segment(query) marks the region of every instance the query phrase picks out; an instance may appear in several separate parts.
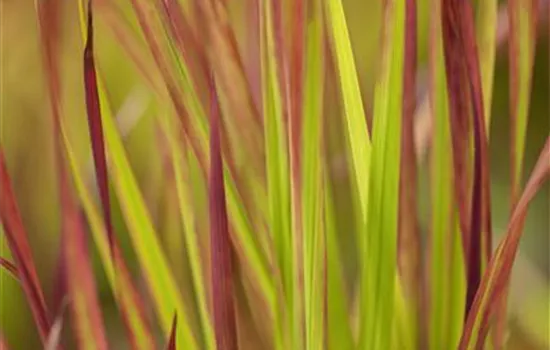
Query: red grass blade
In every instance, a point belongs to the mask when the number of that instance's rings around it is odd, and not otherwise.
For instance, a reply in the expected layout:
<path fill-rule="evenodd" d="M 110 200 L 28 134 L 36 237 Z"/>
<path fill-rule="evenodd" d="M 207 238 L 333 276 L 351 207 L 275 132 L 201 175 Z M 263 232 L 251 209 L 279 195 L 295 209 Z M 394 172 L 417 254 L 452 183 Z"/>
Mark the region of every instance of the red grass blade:
<path fill-rule="evenodd" d="M 237 350 L 237 340 L 236 323 L 233 294 L 232 259 L 232 249 L 229 235 L 224 182 L 224 171 L 221 153 L 220 130 L 220 113 L 214 81 L 212 77 L 211 85 L 210 140 L 210 157 L 211 161 L 209 179 L 209 199 L 211 254 L 211 269 L 213 304 L 213 314 L 216 343 L 218 349 Z"/>
<path fill-rule="evenodd" d="M 20 280 L 19 275 L 19 273 L 17 267 L 11 262 L 4 258 L 0 257 L 0 266 L 2 267 L 12 275 L 16 280 Z"/>
<path fill-rule="evenodd" d="M 422 308 L 423 295 L 422 297 L 423 284 L 421 254 L 421 245 L 416 210 L 417 204 L 416 195 L 417 177 L 416 158 L 414 144 L 414 115 L 416 107 L 416 92 L 415 94 L 417 56 L 416 9 L 416 0 L 407 0 L 406 6 L 405 29 L 405 54 L 403 84 L 403 104 L 401 152 L 401 165 L 399 209 L 398 246 L 398 260 L 400 274 L 404 282 L 405 290 L 413 305 L 419 325 L 419 331 L 423 330 Z M 417 340 L 421 342 L 422 338 L 418 332 Z M 417 343 L 420 348 L 424 348 L 421 343 Z"/>
<path fill-rule="evenodd" d="M 530 202 L 546 180 L 550 177 L 550 138 L 549 136 L 523 193 L 513 211 L 504 239 L 498 247 L 485 272 L 480 286 L 475 298 L 464 329 L 459 349 L 479 349 L 483 343 L 488 330 L 489 317 L 493 312 L 499 298 L 508 285 L 512 267 L 522 234 L 528 207 Z"/>
<path fill-rule="evenodd" d="M 5 230 L 7 242 L 14 259 L 23 290 L 27 299 L 41 339 L 43 343 L 46 341 L 49 331 L 51 323 L 48 310 L 45 303 L 43 292 L 38 279 L 32 254 L 28 241 L 27 236 L 17 204 L 11 181 L 9 175 L 2 148 L 0 148 L 0 183 L 2 196 L 0 198 L 0 218 Z"/>
<path fill-rule="evenodd" d="M 102 206 L 104 219 L 108 237 L 109 245 L 112 253 L 113 245 L 113 237 L 114 233 L 112 224 L 108 182 L 107 164 L 103 131 L 100 109 L 93 49 L 93 15 L 92 0 L 88 0 L 88 27 L 86 44 L 84 54 L 84 78 L 86 89 L 86 105 L 88 120 L 89 131 L 91 142 L 95 167 L 96 179 L 100 195 Z"/>
<path fill-rule="evenodd" d="M 469 102 L 467 98 L 468 94 L 465 90 L 465 66 L 462 58 L 463 52 L 460 40 L 460 29 L 458 24 L 458 15 L 455 0 L 442 0 L 442 29 L 445 64 L 447 75 L 447 84 L 449 96 L 449 110 L 452 133 L 453 159 L 455 178 L 455 194 L 458 207 L 460 227 L 463 235 L 463 245 L 467 248 L 469 239 L 469 226 L 468 191 L 469 181 L 467 151 L 468 147 L 469 135 L 471 129 L 470 117 L 467 108 Z"/>
<path fill-rule="evenodd" d="M 166 350 L 176 350 L 176 340 L 177 318 L 177 314 L 175 314 L 173 320 L 172 326 L 170 334 L 166 348 Z"/>
<path fill-rule="evenodd" d="M 457 197 L 459 201 L 461 227 L 464 239 L 467 273 L 467 282 L 466 314 L 470 309 L 473 299 L 479 285 L 482 266 L 482 256 L 488 259 L 491 248 L 491 227 L 489 207 L 490 195 L 487 143 L 482 93 L 473 17 L 471 5 L 468 1 L 443 0 L 443 27 L 445 58 L 448 75 L 448 85 L 450 96 L 450 109 L 452 124 L 461 125 L 468 122 L 469 116 L 473 114 L 474 153 L 473 176 L 470 217 L 468 221 L 466 210 L 464 181 L 460 178 L 464 170 L 460 161 L 466 155 L 468 135 L 468 129 L 460 129 L 466 132 L 461 135 L 453 129 L 453 148 L 455 166 L 456 182 L 460 182 Z M 466 109 L 469 105 L 472 109 L 471 113 Z M 486 251 L 481 251 L 484 246 Z"/>

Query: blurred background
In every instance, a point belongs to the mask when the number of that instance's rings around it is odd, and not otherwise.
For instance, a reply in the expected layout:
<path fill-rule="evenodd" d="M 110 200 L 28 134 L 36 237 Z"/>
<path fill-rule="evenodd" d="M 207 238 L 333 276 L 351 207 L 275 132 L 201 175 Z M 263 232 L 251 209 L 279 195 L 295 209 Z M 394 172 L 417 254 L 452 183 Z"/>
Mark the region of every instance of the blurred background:
<path fill-rule="evenodd" d="M 50 301 L 55 283 L 55 272 L 58 253 L 59 225 L 56 182 L 54 173 L 49 102 L 42 66 L 37 17 L 33 0 L 0 0 L 0 80 L 1 84 L 0 117 L 0 142 L 5 151 L 18 202 L 30 240 L 40 279 Z M 164 219 L 167 179 L 156 136 L 155 111 L 151 106 L 152 95 L 144 88 L 143 76 L 137 71 L 108 28 L 109 21 L 117 20 L 107 12 L 96 15 L 96 49 L 97 59 L 106 79 L 107 92 L 112 103 L 132 166 L 161 236 L 173 229 Z M 549 188 L 546 184 L 531 205 L 519 253 L 514 268 L 509 309 L 512 328 L 510 349 L 549 349 L 550 315 L 550 261 Z M 509 213 L 509 145 L 508 52 L 506 40 L 506 18 L 501 10 L 499 25 L 502 33 L 497 52 L 490 136 L 492 215 L 496 243 L 505 231 Z M 79 159 L 89 159 L 91 184 L 93 172 L 84 102 L 82 55 L 83 49 L 80 33 L 77 2 L 64 0 L 61 20 L 59 54 L 61 60 L 63 115 L 69 126 Z M 381 1 L 344 0 L 345 8 L 367 115 L 372 108 L 373 91 L 380 45 Z M 529 174 L 550 131 L 548 8 L 541 15 L 533 78 L 530 117 L 527 131 L 524 178 Z M 0 271 L 0 329 L 13 349 L 38 349 L 39 342 L 27 304 L 16 281 L 4 271 Z M 96 267 L 105 320 L 113 348 L 125 349 L 122 325 L 100 267 L 96 260 Z M 419 0 L 419 46 L 418 89 L 419 101 L 424 98 L 427 87 L 427 35 L 429 8 L 426 0 Z M 342 189 L 337 194 L 339 217 L 345 217 L 351 204 L 347 200 L 348 185 L 345 173 L 340 174 L 339 140 L 336 134 L 331 160 Z M 242 18 L 246 10 L 246 0 L 230 0 L 231 18 L 240 46 L 250 36 Z M 419 169 L 420 217 L 424 232 L 428 221 L 428 198 L 421 193 L 428 193 L 427 162 L 422 160 Z M 118 0 L 135 37 L 145 67 L 153 67 L 153 62 L 137 29 L 128 1 Z M 353 240 L 343 237 L 343 249 L 350 252 L 344 256 L 348 273 L 353 276 L 355 268 Z M 124 225 L 115 205 L 115 226 L 123 247 L 132 261 Z M 1 239 L 1 257 L 10 257 L 2 234 Z M 344 235 L 351 236 L 349 228 L 343 219 L 339 227 Z M 329 91 L 337 91 L 333 81 L 327 80 Z M 339 110 L 335 100 L 333 110 Z M 139 276 L 135 264 L 130 264 Z"/>

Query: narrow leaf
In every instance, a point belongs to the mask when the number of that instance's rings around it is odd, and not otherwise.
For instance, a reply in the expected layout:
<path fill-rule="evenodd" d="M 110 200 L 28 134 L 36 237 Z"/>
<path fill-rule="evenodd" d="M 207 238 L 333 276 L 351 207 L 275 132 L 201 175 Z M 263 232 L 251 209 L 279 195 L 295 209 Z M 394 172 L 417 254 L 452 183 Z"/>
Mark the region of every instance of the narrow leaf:
<path fill-rule="evenodd" d="M 448 75 L 448 88 L 450 95 L 450 104 L 451 120 L 457 119 L 468 120 L 470 115 L 473 115 L 474 160 L 473 165 L 473 178 L 469 224 L 463 221 L 467 214 L 461 213 L 461 229 L 467 233 L 464 239 L 467 271 L 467 279 L 466 312 L 470 309 L 473 297 L 479 285 L 483 257 L 488 259 L 491 248 L 491 225 L 489 209 L 490 194 L 487 143 L 480 72 L 474 33 L 473 15 L 470 3 L 462 1 L 447 0 L 443 1 L 443 26 L 445 58 Z M 464 157 L 464 154 L 457 154 L 462 148 L 455 146 L 458 140 L 453 140 L 453 148 L 457 157 Z M 465 209 L 462 204 L 459 198 L 459 205 L 461 210 Z M 463 194 L 460 188 L 457 194 L 457 198 Z M 459 72 L 465 72 L 462 80 Z M 471 106 L 471 112 L 463 107 Z M 455 168 L 458 166 L 455 158 Z M 453 54 L 458 56 L 451 58 Z"/>
<path fill-rule="evenodd" d="M 370 179 L 367 229 L 362 235 L 367 235 L 366 252 L 366 259 L 362 262 L 361 311 L 365 321 L 361 328 L 360 347 L 365 348 L 386 349 L 390 347 L 392 336 L 392 327 L 394 320 L 394 298 L 396 285 L 397 265 L 397 250 L 401 137 L 401 127 L 403 116 L 403 95 L 405 48 L 405 20 L 406 6 L 405 2 L 388 0 L 386 4 L 381 74 L 375 88 L 375 101 L 373 121 L 373 138 L 369 181 Z"/>
<path fill-rule="evenodd" d="M 94 59 L 94 33 L 92 0 L 88 0 L 88 11 L 87 36 L 84 54 L 84 81 L 86 88 L 85 95 L 89 132 L 91 142 L 94 161 L 96 178 L 102 205 L 104 219 L 108 237 L 109 245 L 112 250 L 114 232 L 113 232 L 109 194 L 107 166 L 103 130 L 100 112 L 96 73 Z"/>
<path fill-rule="evenodd" d="M 514 207 L 519 197 L 522 180 L 522 174 L 526 133 L 527 129 L 532 77 L 535 51 L 538 14 L 538 0 L 510 0 L 508 3 L 509 39 L 510 107 L 510 127 L 511 147 L 510 151 L 511 173 L 511 206 Z"/>
<path fill-rule="evenodd" d="M 221 153 L 220 130 L 220 112 L 214 83 L 212 80 L 210 89 L 211 97 L 210 128 L 211 132 L 210 141 L 210 150 L 209 201 L 211 252 L 211 273 L 212 283 L 214 327 L 217 349 L 237 350 L 237 334 L 233 293 L 232 260 L 232 251 L 228 226 L 224 180 L 224 173 Z"/>
<path fill-rule="evenodd" d="M 490 129 L 493 88 L 493 80 L 495 68 L 495 60 L 497 45 L 497 16 L 498 0 L 485 0 L 477 2 L 477 15 L 476 19 L 477 25 L 477 45 L 479 49 L 479 60 L 482 83 L 484 113 L 487 133 Z"/>
<path fill-rule="evenodd" d="M 333 55 L 336 56 L 341 94 L 343 99 L 343 112 L 346 121 L 348 140 L 351 149 L 354 172 L 353 177 L 359 192 L 360 210 L 362 222 L 366 222 L 369 179 L 369 166 L 371 146 L 365 115 L 361 98 L 361 94 L 349 35 L 342 0 L 327 0 L 325 13 L 327 15 Z"/>
<path fill-rule="evenodd" d="M 176 340 L 177 332 L 176 334 L 177 324 L 177 314 L 174 315 L 174 316 L 170 334 L 169 338 L 167 343 L 166 350 L 175 350 L 177 349 L 176 344 Z"/>
<path fill-rule="evenodd" d="M 303 248 L 302 259 L 304 278 L 303 282 L 305 325 L 305 349 L 322 350 L 327 342 L 326 328 L 327 318 L 325 306 L 326 283 L 326 229 L 324 225 L 324 204 L 323 153 L 322 122 L 323 112 L 324 80 L 325 54 L 322 16 L 323 6 L 320 0 L 311 2 L 308 7 L 306 23 L 306 30 L 305 77 L 304 82 L 302 118 L 303 122 L 301 140 L 300 164 L 302 177 L 300 181 L 301 193 L 301 209 L 302 235 L 298 235 L 298 239 L 303 236 Z M 297 119 L 297 115 L 290 116 Z"/>
<path fill-rule="evenodd" d="M 23 290 L 27 299 L 41 339 L 43 343 L 46 341 L 51 324 L 49 313 L 45 301 L 43 292 L 39 282 L 35 267 L 34 261 L 26 233 L 16 200 L 4 155 L 3 149 L 0 147 L 0 183 L 2 195 L 0 202 L 0 217 L 4 230 L 9 248 L 12 254 L 19 273 Z"/>
<path fill-rule="evenodd" d="M 283 114 L 283 100 L 281 94 L 281 86 L 278 74 L 275 34 L 275 19 L 274 12 L 275 4 L 268 1 L 260 1 L 260 14 L 261 34 L 260 39 L 262 86 L 262 103 L 263 107 L 266 160 L 267 193 L 269 212 L 268 220 L 269 230 L 273 239 L 277 265 L 281 280 L 283 291 L 281 302 L 283 306 L 276 320 L 280 332 L 283 324 L 287 326 L 291 336 L 293 346 L 302 348 L 303 312 L 301 300 L 296 288 L 301 278 L 301 270 L 298 265 L 298 260 L 302 253 L 300 249 L 302 245 L 297 233 L 291 231 L 291 211 L 290 182 L 288 146 Z M 282 319 L 285 314 L 287 319 Z M 278 343 L 279 348 L 283 345 Z"/>
<path fill-rule="evenodd" d="M 67 290 L 70 300 L 70 306 L 73 316 L 73 325 L 80 349 L 107 349 L 108 347 L 103 324 L 100 306 L 96 291 L 95 280 L 88 251 L 86 233 L 80 212 L 71 192 L 68 181 L 60 184 L 60 196 L 62 216 L 61 229 L 61 240 L 64 263 L 62 265 L 66 270 L 66 278 Z M 66 175 L 58 175 L 65 179 Z"/>
<path fill-rule="evenodd" d="M 100 211 L 94 202 L 94 196 L 86 185 L 86 176 L 83 168 L 79 166 L 77 160 L 63 124 L 62 131 L 65 152 L 76 191 L 79 197 L 80 203 L 86 216 L 88 224 L 109 284 L 121 313 L 133 348 L 138 349 L 149 349 L 154 346 L 153 338 L 150 327 L 145 316 L 144 301 L 133 284 L 128 270 L 121 255 L 117 238 L 113 237 L 112 245 L 109 245 L 105 224 Z"/>
<path fill-rule="evenodd" d="M 189 349 L 197 349 L 197 344 L 185 317 L 186 312 L 174 278 L 168 266 L 167 258 L 162 251 L 149 213 L 128 160 L 125 149 L 112 117 L 110 108 L 101 77 L 101 72 L 97 71 L 97 85 L 100 110 L 103 126 L 107 152 L 109 159 L 111 178 L 121 206 L 122 212 L 129 230 L 131 240 L 150 292 L 153 299 L 161 328 L 166 333 L 170 332 L 174 310 L 178 313 L 178 344 Z M 83 3 L 80 2 L 80 13 L 82 38 L 86 39 L 86 18 Z"/>
<path fill-rule="evenodd" d="M 489 316 L 493 313 L 502 293 L 508 286 L 512 267 L 517 252 L 519 241 L 522 235 L 528 208 L 530 202 L 550 175 L 550 138 L 548 138 L 527 184 L 513 211 L 503 240 L 498 247 L 485 272 L 480 286 L 477 292 L 462 335 L 459 349 L 478 349 L 484 342 L 488 329 Z"/>
<path fill-rule="evenodd" d="M 455 348 L 458 344 L 464 318 L 465 292 L 465 273 L 462 243 L 458 221 L 458 209 L 455 205 L 456 198 L 454 190 L 453 168 L 453 160 L 449 155 L 452 151 L 451 121 L 449 117 L 449 98 L 447 90 L 447 78 L 444 59 L 441 22 L 441 0 L 431 0 L 430 5 L 431 10 L 429 48 L 429 63 L 430 77 L 429 98 L 433 130 L 430 163 L 430 200 L 431 212 L 428 261 L 429 281 L 428 299 L 429 320 L 428 327 L 429 331 L 428 348 L 435 350 L 448 347 Z"/>

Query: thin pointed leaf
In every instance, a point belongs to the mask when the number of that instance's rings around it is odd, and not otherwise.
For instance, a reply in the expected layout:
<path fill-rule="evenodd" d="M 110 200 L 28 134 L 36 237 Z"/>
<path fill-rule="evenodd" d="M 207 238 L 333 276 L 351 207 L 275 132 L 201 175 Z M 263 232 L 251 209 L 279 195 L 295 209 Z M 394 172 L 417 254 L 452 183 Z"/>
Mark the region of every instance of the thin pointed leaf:
<path fill-rule="evenodd" d="M 34 262 L 26 233 L 18 207 L 4 156 L 3 148 L 0 148 L 0 183 L 2 195 L 0 202 L 0 217 L 9 247 L 19 272 L 19 276 L 21 280 L 22 287 L 28 302 L 41 339 L 43 343 L 46 341 L 51 323 L 49 313 L 44 299 L 44 295 L 38 279 Z"/>
<path fill-rule="evenodd" d="M 394 297 L 387 297 L 395 295 L 397 268 L 397 243 L 400 167 L 401 124 L 403 111 L 403 94 L 405 50 L 405 20 L 406 6 L 403 1 L 386 1 L 382 64 L 381 73 L 375 89 L 375 102 L 372 150 L 370 168 L 369 200 L 367 230 L 363 235 L 368 235 L 366 247 L 367 251 L 366 260 L 361 263 L 363 283 L 361 292 L 362 312 L 365 321 L 360 330 L 362 333 L 360 347 L 382 349 L 390 348 L 392 333 L 392 327 L 394 320 Z"/>
<path fill-rule="evenodd" d="M 517 252 L 519 241 L 522 235 L 529 204 L 542 185 L 550 176 L 550 136 L 546 142 L 528 182 L 514 209 L 506 231 L 505 238 L 498 247 L 485 272 L 479 289 L 476 294 L 472 307 L 467 319 L 464 331 L 460 343 L 459 349 L 478 349 L 484 342 L 488 329 L 489 316 L 493 313 L 502 292 L 507 288 L 514 260 Z"/>
<path fill-rule="evenodd" d="M 508 5 L 508 15 L 510 35 L 509 40 L 510 106 L 510 127 L 511 147 L 510 151 L 511 161 L 511 204 L 513 209 L 519 197 L 519 193 L 522 182 L 522 174 L 526 133 L 527 129 L 528 118 L 536 40 L 536 34 L 538 15 L 538 0 L 509 0 Z"/>
<path fill-rule="evenodd" d="M 169 334 L 174 310 L 178 313 L 180 321 L 178 325 L 178 344 L 188 349 L 197 349 L 197 344 L 185 317 L 185 309 L 173 275 L 168 266 L 167 259 L 161 249 L 153 224 L 134 175 L 132 171 L 121 139 L 113 120 L 109 104 L 102 83 L 100 72 L 97 72 L 97 85 L 100 110 L 103 126 L 107 152 L 109 156 L 111 175 L 114 187 L 122 207 L 122 212 L 129 230 L 131 241 L 133 245 L 152 297 L 161 327 L 164 332 Z M 82 38 L 86 38 L 85 14 L 83 3 L 80 2 L 80 13 Z"/>
<path fill-rule="evenodd" d="M 86 43 L 84 53 L 84 82 L 86 87 L 85 92 L 85 97 L 88 120 L 89 133 L 90 137 L 95 168 L 96 179 L 102 204 L 103 214 L 103 218 L 105 222 L 109 245 L 112 249 L 114 235 L 111 216 L 111 208 L 109 196 L 107 165 L 105 150 L 105 145 L 100 111 L 94 56 L 94 48 L 93 44 L 94 40 L 93 12 L 92 1 L 88 0 L 88 10 L 87 33 Z"/>
<path fill-rule="evenodd" d="M 186 150 L 182 150 L 181 143 L 177 138 L 176 128 L 170 127 L 168 118 L 161 118 L 161 125 L 163 134 L 167 139 L 171 154 L 172 166 L 174 173 L 176 188 L 184 234 L 185 243 L 185 247 L 189 260 L 192 278 L 193 287 L 197 303 L 202 332 L 208 349 L 214 348 L 214 336 L 211 319 L 209 313 L 209 307 L 205 274 L 207 270 L 203 265 L 200 254 L 200 249 L 198 239 L 198 234 L 195 224 L 195 214 L 193 210 L 194 205 L 192 195 L 192 184 L 184 169 L 190 166 L 189 156 Z"/>
<path fill-rule="evenodd" d="M 464 158 L 466 154 L 462 152 L 464 144 L 458 145 L 465 141 L 458 139 L 464 136 L 456 135 L 453 139 L 453 146 L 457 187 L 456 195 L 459 202 L 459 210 L 461 226 L 464 238 L 467 273 L 466 313 L 470 308 L 475 292 L 479 285 L 482 268 L 482 257 L 488 258 L 491 245 L 491 226 L 489 210 L 489 179 L 487 151 L 487 141 L 479 65 L 474 34 L 474 26 L 471 5 L 467 2 L 451 0 L 443 0 L 442 24 L 444 40 L 445 59 L 447 70 L 447 84 L 449 93 L 451 121 L 456 125 L 468 121 L 473 116 L 473 178 L 469 220 L 467 220 L 466 205 L 461 198 L 464 194 L 463 181 L 460 177 L 462 173 L 458 170 L 461 162 L 456 159 Z M 471 105 L 471 112 L 467 109 Z"/>
<path fill-rule="evenodd" d="M 328 19 L 333 55 L 336 56 L 337 69 L 340 79 L 340 89 L 343 100 L 343 112 L 346 121 L 348 140 L 351 149 L 354 172 L 353 177 L 357 187 L 360 205 L 362 222 L 366 222 L 368 204 L 369 168 L 371 145 L 364 111 L 362 102 L 357 73 L 343 7 L 342 0 L 327 0 L 325 13 Z"/>
<path fill-rule="evenodd" d="M 166 350 L 175 350 L 177 349 L 176 344 L 176 339 L 177 335 L 176 331 L 177 327 L 177 314 L 175 314 L 173 319 L 173 323 L 172 323 L 170 335 L 167 343 Z"/>
<path fill-rule="evenodd" d="M 68 137 L 62 123 L 62 130 L 65 152 L 75 187 L 85 214 L 108 281 L 118 306 L 121 311 L 123 320 L 128 331 L 128 335 L 133 348 L 138 349 L 151 349 L 154 345 L 153 338 L 150 327 L 145 316 L 144 301 L 133 284 L 128 270 L 122 258 L 118 242 L 115 236 L 111 246 L 108 241 L 108 237 L 106 233 L 105 223 L 99 210 L 95 204 L 92 193 L 86 185 L 85 174 L 79 165 Z"/>
<path fill-rule="evenodd" d="M 454 204 L 456 199 L 454 190 L 453 167 L 453 160 L 449 157 L 452 147 L 451 124 L 449 116 L 449 106 L 443 49 L 441 21 L 441 0 L 432 0 L 430 4 L 432 16 L 430 22 L 430 46 L 429 50 L 430 88 L 429 87 L 431 115 L 433 127 L 430 174 L 431 188 L 430 194 L 431 208 L 431 216 L 429 243 L 429 299 L 428 348 L 434 350 L 447 347 L 454 348 L 458 343 L 464 318 L 465 280 L 462 242 L 458 222 L 457 210 Z"/>
<path fill-rule="evenodd" d="M 210 143 L 210 157 L 211 161 L 209 179 L 209 200 L 211 255 L 211 268 L 214 329 L 217 349 L 237 350 L 237 334 L 233 292 L 232 250 L 229 233 L 224 182 L 224 173 L 221 153 L 220 130 L 220 112 L 214 82 L 211 81 L 211 104 L 210 127 L 211 132 Z"/>
<path fill-rule="evenodd" d="M 495 64 L 495 60 L 497 44 L 497 16 L 498 0 L 484 0 L 477 3 L 477 45 L 479 49 L 479 60 L 482 83 L 484 113 L 485 117 L 486 129 L 489 133 L 491 118 L 491 112 L 493 89 L 493 81 Z"/>
<path fill-rule="evenodd" d="M 298 260 L 301 255 L 299 249 L 301 245 L 299 241 L 292 242 L 300 238 L 292 235 L 291 226 L 291 207 L 289 162 L 287 138 L 283 116 L 283 103 L 278 74 L 273 7 L 270 1 L 260 1 L 260 13 L 261 34 L 260 39 L 263 104 L 266 161 L 267 193 L 269 212 L 268 226 L 273 239 L 277 265 L 281 280 L 283 291 L 282 299 L 284 313 L 278 312 L 276 322 L 278 332 L 283 331 L 283 325 L 286 324 L 291 335 L 293 346 L 303 347 L 301 332 L 303 322 L 302 309 L 300 297 L 295 288 L 299 282 L 301 270 L 298 266 Z M 277 344 L 279 348 L 283 345 Z"/>
<path fill-rule="evenodd" d="M 87 239 L 81 215 L 73 196 L 68 181 L 60 182 L 60 197 L 62 214 L 61 233 L 61 240 L 64 263 L 62 265 L 66 270 L 66 278 L 67 290 L 70 300 L 70 307 L 73 317 L 73 325 L 80 348 L 98 349 L 102 350 L 108 348 L 95 282 L 87 245 Z M 63 179 L 67 179 L 67 175 L 57 174 Z M 65 170 L 64 163 L 61 169 Z"/>
<path fill-rule="evenodd" d="M 305 349 L 318 350 L 324 349 L 324 345 L 327 341 L 325 322 L 328 322 L 325 307 L 326 282 L 325 263 L 325 238 L 326 230 L 324 226 L 324 197 L 323 160 L 322 151 L 323 147 L 322 128 L 324 85 L 324 45 L 325 40 L 323 34 L 322 1 L 313 1 L 308 8 L 306 24 L 306 38 L 305 71 L 302 118 L 303 122 L 301 140 L 302 146 L 300 154 L 302 179 L 300 180 L 301 188 L 301 215 L 303 246 L 302 262 L 304 279 L 303 283 L 305 326 Z"/>

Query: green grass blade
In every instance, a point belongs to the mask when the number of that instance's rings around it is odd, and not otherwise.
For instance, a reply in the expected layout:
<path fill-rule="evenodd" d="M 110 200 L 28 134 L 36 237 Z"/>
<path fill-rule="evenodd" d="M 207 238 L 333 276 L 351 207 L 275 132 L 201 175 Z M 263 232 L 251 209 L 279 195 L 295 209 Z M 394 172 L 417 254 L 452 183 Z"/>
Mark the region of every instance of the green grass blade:
<path fill-rule="evenodd" d="M 277 64 L 273 29 L 274 27 L 271 3 L 263 0 L 260 5 L 261 13 L 260 20 L 262 33 L 260 39 L 262 82 L 264 126 L 266 158 L 267 194 L 269 205 L 269 214 L 268 225 L 272 236 L 278 269 L 280 273 L 284 293 L 281 299 L 284 306 L 281 310 L 286 310 L 287 318 L 283 319 L 284 311 L 278 315 L 277 326 L 282 332 L 285 322 L 292 335 L 293 346 L 302 348 L 300 332 L 302 319 L 299 297 L 295 290 L 298 267 L 292 244 L 293 240 L 291 228 L 291 210 L 289 162 L 287 139 L 282 110 L 281 92 L 277 72 Z"/>
<path fill-rule="evenodd" d="M 322 112 L 324 77 L 324 44 L 322 14 L 322 1 L 314 1 L 309 8 L 306 36 L 305 71 L 303 110 L 302 147 L 301 157 L 302 175 L 301 183 L 302 187 L 302 218 L 304 293 L 305 335 L 305 349 L 321 350 L 326 342 L 325 325 L 326 320 L 325 301 L 325 233 L 323 222 L 324 185 L 322 175 L 322 151 L 323 147 L 322 138 Z"/>
<path fill-rule="evenodd" d="M 368 204 L 369 166 L 371 146 L 365 115 L 361 98 L 361 94 L 349 35 L 342 0 L 324 0 L 326 5 L 325 11 L 329 25 L 328 33 L 331 39 L 333 55 L 336 57 L 337 69 L 340 79 L 340 88 L 343 101 L 343 112 L 346 121 L 348 140 L 351 149 L 354 172 L 353 177 L 359 192 L 361 222 L 366 222 Z"/>
<path fill-rule="evenodd" d="M 484 0 L 477 3 L 477 43 L 479 50 L 479 60 L 482 84 L 484 112 L 486 125 L 486 130 L 490 131 L 492 98 L 493 92 L 493 82 L 497 41 L 496 43 L 497 23 L 497 16 L 498 0 Z"/>
<path fill-rule="evenodd" d="M 170 150 L 171 156 L 172 166 L 174 174 L 180 214 L 184 232 L 185 246 L 189 261 L 194 292 L 196 298 L 202 334 L 207 349 L 214 349 L 214 335 L 208 309 L 209 304 L 207 299 L 205 273 L 201 261 L 200 250 L 195 222 L 194 204 L 192 198 L 193 193 L 189 176 L 186 176 L 186 172 L 185 168 L 190 166 L 190 163 L 184 161 L 190 156 L 183 153 L 187 151 L 182 148 L 180 143 L 177 138 L 177 128 L 169 125 L 169 117 L 160 118 L 164 136 L 166 136 Z"/>
<path fill-rule="evenodd" d="M 511 148 L 510 153 L 512 166 L 511 171 L 511 202 L 513 207 L 518 199 L 522 181 L 522 174 L 526 133 L 527 129 L 530 98 L 536 40 L 536 31 L 538 12 L 538 1 L 510 0 L 508 6 L 508 12 L 510 32 L 509 43 L 510 98 L 510 124 Z"/>
<path fill-rule="evenodd" d="M 375 89 L 375 102 L 372 150 L 370 168 L 370 183 L 367 229 L 367 261 L 363 263 L 362 269 L 363 287 L 361 291 L 363 316 L 366 320 L 360 331 L 365 333 L 359 338 L 367 342 L 359 344 L 367 348 L 388 349 L 391 342 L 394 308 L 395 278 L 397 274 L 397 233 L 400 169 L 401 120 L 402 116 L 404 64 L 405 6 L 404 1 L 387 1 L 385 16 L 384 41 L 381 75 Z"/>
<path fill-rule="evenodd" d="M 326 236 L 327 264 L 327 312 L 326 316 L 327 328 L 327 348 L 330 350 L 350 350 L 355 349 L 354 339 L 352 334 L 347 302 L 348 298 L 344 285 L 343 266 L 340 255 L 340 250 L 335 221 L 334 202 L 328 176 L 325 176 L 324 185 L 324 204 L 325 232 Z"/>

